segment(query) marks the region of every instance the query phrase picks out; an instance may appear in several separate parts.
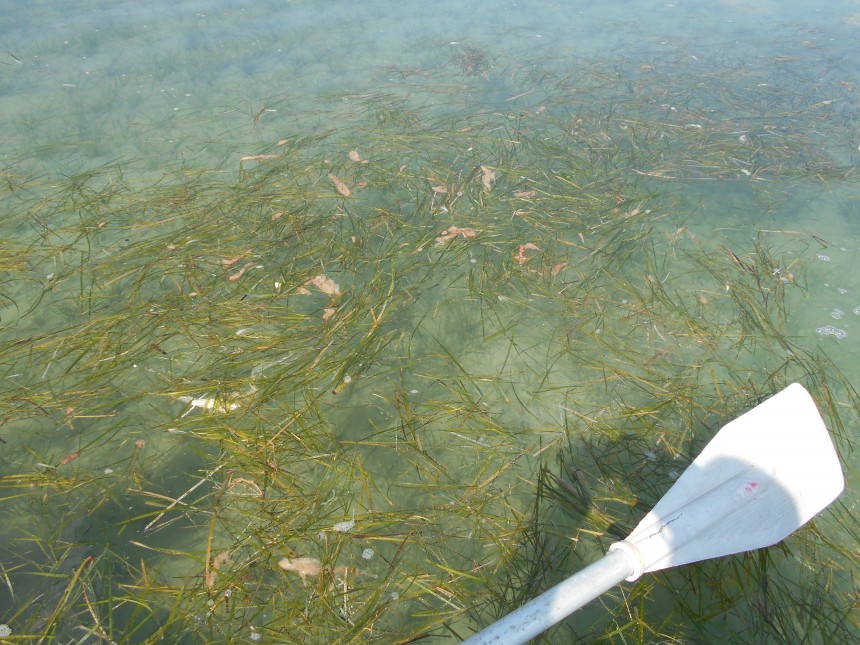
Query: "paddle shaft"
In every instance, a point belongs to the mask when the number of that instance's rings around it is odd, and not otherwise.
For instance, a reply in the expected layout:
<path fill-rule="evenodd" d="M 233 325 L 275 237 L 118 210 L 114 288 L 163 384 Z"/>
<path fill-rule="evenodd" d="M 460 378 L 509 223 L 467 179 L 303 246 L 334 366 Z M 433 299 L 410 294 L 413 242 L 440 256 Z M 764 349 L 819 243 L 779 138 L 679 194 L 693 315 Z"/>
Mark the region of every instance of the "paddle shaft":
<path fill-rule="evenodd" d="M 621 550 L 613 550 L 601 559 L 570 577 L 463 642 L 463 645 L 519 645 L 527 642 L 633 574 L 634 568 L 627 553 Z"/>

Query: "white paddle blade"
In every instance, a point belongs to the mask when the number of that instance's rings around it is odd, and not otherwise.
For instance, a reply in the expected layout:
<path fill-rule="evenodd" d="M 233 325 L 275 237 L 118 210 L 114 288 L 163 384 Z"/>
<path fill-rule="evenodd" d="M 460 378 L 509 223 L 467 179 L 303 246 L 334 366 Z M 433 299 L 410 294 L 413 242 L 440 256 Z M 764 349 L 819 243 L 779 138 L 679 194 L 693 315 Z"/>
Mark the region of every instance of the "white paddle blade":
<path fill-rule="evenodd" d="M 637 565 L 629 580 L 636 580 L 642 573 L 769 546 L 782 540 L 830 504 L 843 491 L 844 481 L 841 466 L 828 432 L 811 396 L 800 384 L 793 384 L 722 428 L 666 494 L 628 537 L 609 548 L 624 550 Z"/>

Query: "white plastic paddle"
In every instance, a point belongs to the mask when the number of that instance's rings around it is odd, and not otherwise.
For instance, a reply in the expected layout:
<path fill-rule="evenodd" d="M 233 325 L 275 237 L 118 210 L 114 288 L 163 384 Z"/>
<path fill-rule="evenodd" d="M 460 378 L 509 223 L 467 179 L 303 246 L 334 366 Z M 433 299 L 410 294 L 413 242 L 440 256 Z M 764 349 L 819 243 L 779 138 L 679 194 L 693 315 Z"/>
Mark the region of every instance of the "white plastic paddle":
<path fill-rule="evenodd" d="M 508 645 L 523 644 L 623 580 L 634 581 L 643 573 L 769 546 L 781 541 L 830 504 L 844 488 L 843 472 L 829 434 L 810 394 L 799 384 L 795 383 L 723 427 L 682 475 L 625 540 L 611 545 L 606 556 L 465 641 L 469 645 L 501 644 Z"/>

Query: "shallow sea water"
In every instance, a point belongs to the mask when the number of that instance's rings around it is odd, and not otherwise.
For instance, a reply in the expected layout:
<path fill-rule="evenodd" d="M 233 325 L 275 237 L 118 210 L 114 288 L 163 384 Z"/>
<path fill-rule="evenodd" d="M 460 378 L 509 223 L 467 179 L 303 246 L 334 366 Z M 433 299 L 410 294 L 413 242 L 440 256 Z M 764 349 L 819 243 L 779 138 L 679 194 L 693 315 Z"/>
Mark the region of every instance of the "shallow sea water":
<path fill-rule="evenodd" d="M 840 506 L 771 560 L 749 556 L 621 588 L 547 635 L 548 642 L 789 642 L 800 633 L 813 642 L 852 632 L 856 540 L 858 412 L 851 386 L 860 382 L 860 225 L 856 170 L 860 154 L 860 4 L 844 1 L 818 3 L 750 2 L 331 2 L 31 3 L 4 8 L 0 62 L 1 178 L 5 181 L 0 326 L 3 378 L 0 620 L 16 637 L 109 642 L 454 642 L 594 558 L 652 505 L 716 429 L 792 378 L 833 396 L 834 434 L 847 477 Z M 832 602 L 830 630 L 806 622 L 819 586 Z M 766 584 L 779 569 L 793 586 L 773 601 Z M 317 570 L 277 568 L 285 556 Z M 827 578 L 809 583 L 811 570 L 827 570 Z"/>

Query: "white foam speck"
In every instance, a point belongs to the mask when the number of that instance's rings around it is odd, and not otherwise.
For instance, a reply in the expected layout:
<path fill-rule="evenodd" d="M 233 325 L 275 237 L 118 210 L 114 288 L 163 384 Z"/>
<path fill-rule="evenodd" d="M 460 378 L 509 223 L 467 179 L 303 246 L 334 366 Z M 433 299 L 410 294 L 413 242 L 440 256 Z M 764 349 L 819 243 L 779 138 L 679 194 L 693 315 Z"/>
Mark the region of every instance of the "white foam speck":
<path fill-rule="evenodd" d="M 339 522 L 333 525 L 333 532 L 348 532 L 353 529 L 356 524 L 354 520 L 350 520 Z"/>
<path fill-rule="evenodd" d="M 845 315 L 844 311 L 841 310 L 837 308 L 836 308 L 831 312 L 830 316 L 835 320 L 841 319 Z"/>
<path fill-rule="evenodd" d="M 828 335 L 833 336 L 838 339 L 842 339 L 846 338 L 848 334 L 845 330 L 840 329 L 830 325 L 826 325 L 815 329 L 817 333 L 823 336 L 827 336 Z"/>

